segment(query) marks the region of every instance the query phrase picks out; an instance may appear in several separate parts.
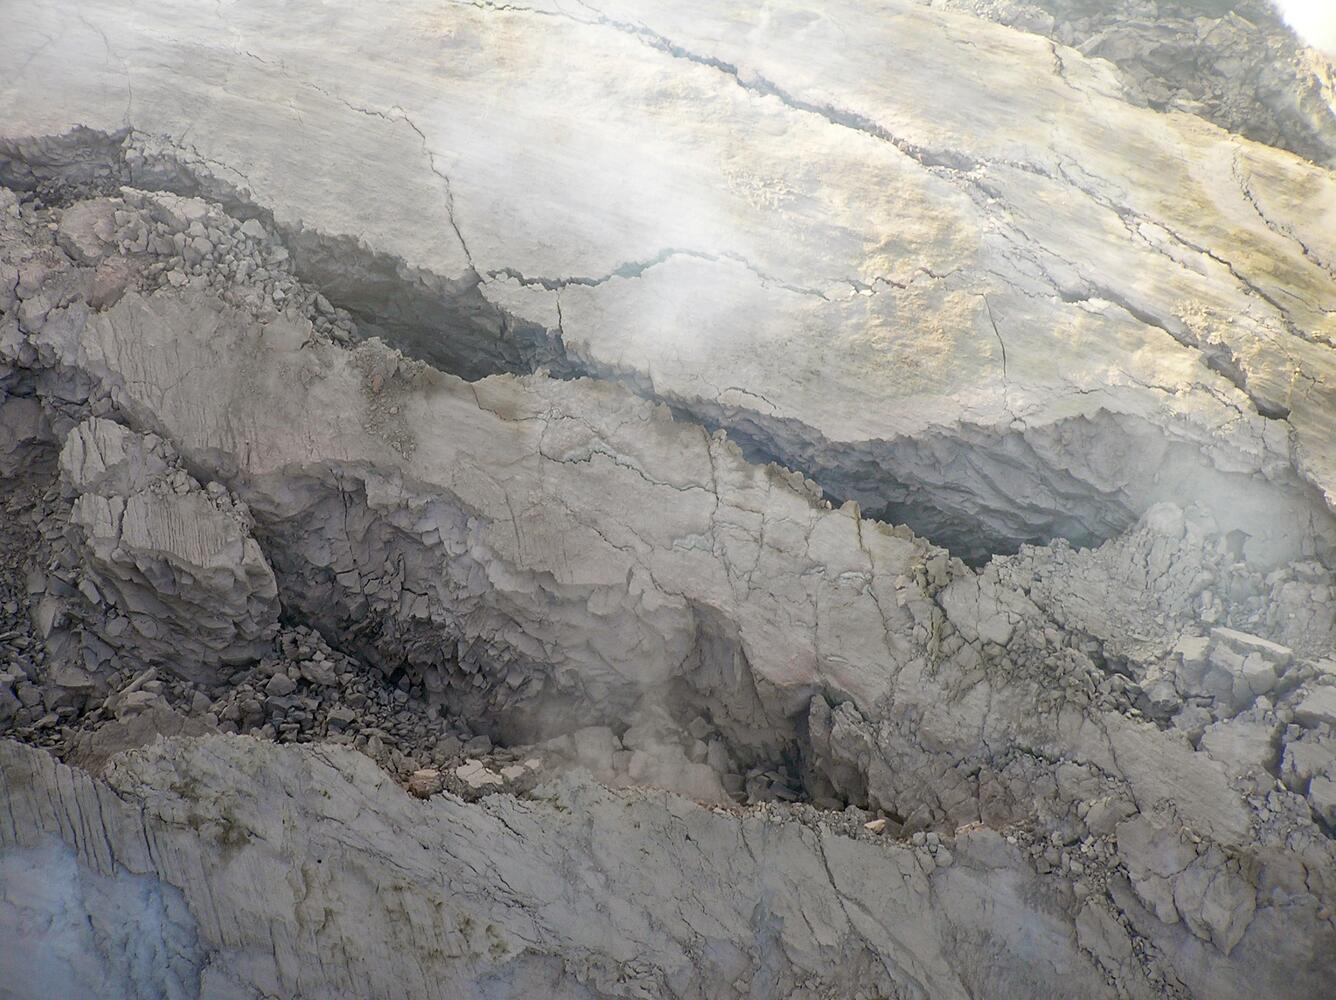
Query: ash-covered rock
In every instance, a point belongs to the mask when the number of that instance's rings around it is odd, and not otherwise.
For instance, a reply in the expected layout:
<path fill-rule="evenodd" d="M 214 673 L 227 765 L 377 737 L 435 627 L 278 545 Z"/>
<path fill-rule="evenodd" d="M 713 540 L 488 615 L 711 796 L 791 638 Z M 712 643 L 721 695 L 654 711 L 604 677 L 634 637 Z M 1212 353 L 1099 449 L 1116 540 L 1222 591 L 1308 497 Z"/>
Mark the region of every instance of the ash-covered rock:
<path fill-rule="evenodd" d="M 786 829 L 912 857 L 914 870 L 953 885 L 975 866 L 1048 887 L 1085 963 L 1141 994 L 1196 995 L 1216 984 L 1202 948 L 1256 987 L 1288 955 L 1310 980 L 1326 974 L 1322 961 L 1294 957 L 1289 940 L 1322 940 L 1333 859 L 1332 577 L 1322 533 L 1294 528 L 1257 539 L 1220 527 L 1207 507 L 1156 504 L 1128 531 L 1094 549 L 1034 545 L 975 570 L 919 539 L 824 504 L 801 476 L 750 467 L 722 437 L 648 415 L 647 405 L 605 385 L 532 379 L 461 383 L 373 340 L 345 350 L 297 306 L 278 312 L 249 272 L 216 279 L 219 258 L 172 264 L 106 233 L 186 210 L 231 232 L 218 206 L 123 191 L 121 209 L 106 198 L 69 201 L 58 214 L 29 198 L 5 216 L 4 441 L 9 509 L 1 727 L 86 769 L 115 775 L 132 750 L 204 736 L 295 754 L 359 751 L 423 808 L 548 809 L 554 777 L 577 770 L 625 796 L 703 803 L 730 829 Z M 94 309 L 98 270 L 112 257 L 125 268 L 125 290 Z M 332 429 L 278 416 L 293 401 L 330 407 Z M 230 812 L 214 817 L 227 850 L 244 849 L 250 833 Z M 573 574 L 570 531 L 601 556 Z M 528 423 L 537 433 L 507 456 L 493 450 Z M 823 877 L 843 901 L 859 893 L 830 869 Z M 793 577 L 794 553 L 826 561 Z M 674 442 L 660 453 L 630 426 Z M 597 461 L 608 477 L 592 492 L 587 477 Z M 647 523 L 644 509 L 681 520 Z M 160 350 L 188 353 L 162 366 Z"/>
<path fill-rule="evenodd" d="M 735 256 L 672 250 L 601 277 L 541 278 L 492 271 L 489 292 L 553 314 L 551 335 L 481 300 L 479 272 L 434 275 L 256 206 L 247 192 L 180 170 L 178 189 L 223 192 L 229 204 L 144 189 L 181 165 L 179 142 L 126 135 L 113 154 L 88 133 L 69 144 L 28 140 L 0 149 L 0 172 L 40 146 L 47 160 L 0 195 L 0 655 L 0 732 L 21 742 L 0 744 L 0 865 L 72 873 L 69 891 L 33 902 L 0 878 L 0 926 L 104 927 L 112 904 L 142 908 L 188 946 L 126 972 L 104 934 L 88 946 L 122 993 L 196 980 L 205 996 L 797 996 L 1256 997 L 1318 994 L 1336 973 L 1336 781 L 1332 519 L 1325 500 L 1299 484 L 1322 464 L 1323 248 L 1245 212 L 1274 255 L 1235 264 L 1154 222 L 1176 217 L 1161 205 L 1129 210 L 1077 166 L 926 148 L 638 28 L 552 16 L 553 30 L 606 32 L 726 87 L 730 100 L 800 119 L 832 144 L 885 153 L 865 196 L 894 174 L 897 233 L 926 185 L 933 211 L 996 211 L 1048 222 L 1055 189 L 1113 214 L 1106 252 L 1085 253 L 1089 221 L 1025 238 L 1064 251 L 997 254 L 1016 288 L 932 265 L 907 277 L 796 285 Z M 635 294 L 694 272 L 697 289 L 748 288 L 745 329 L 855 332 L 820 355 L 859 385 L 837 445 L 790 413 L 821 410 L 807 388 L 778 406 L 762 393 L 773 370 L 697 400 L 691 370 L 631 350 L 658 343 Z M 423 358 L 477 358 L 471 330 L 419 319 L 481 310 L 510 368 L 579 340 L 590 373 L 631 351 L 624 381 L 496 376 L 497 364 L 434 369 Z M 906 510 L 968 545 L 977 569 L 910 531 L 831 504 L 802 472 L 747 462 L 746 454 L 814 456 L 803 468 L 840 475 L 887 518 Z M 368 313 L 370 286 L 428 288 L 441 309 L 386 323 L 401 336 L 355 344 L 349 301 Z M 1076 381 L 1020 330 L 1067 329 L 1058 316 L 1084 323 L 1070 338 L 1119 346 Z M 452 186 L 418 124 L 325 95 L 345 112 L 420 140 L 460 245 Z M 917 354 L 880 356 L 857 338 L 918 323 Z M 861 422 L 888 401 L 937 412 L 932 425 Z M 31 973 L 24 949 L 0 950 L 0 981 Z M 935 381 L 998 361 L 1001 384 Z M 782 217 L 765 184 L 729 173 L 730 183 Z M 1253 149 L 1257 162 L 1311 182 L 1311 168 Z M 1101 72 L 1082 62 L 1084 93 L 1110 107 Z M 142 880 L 130 905 L 104 884 L 125 871 Z M 899 245 L 858 231 L 852 240 L 891 262 Z M 1295 364 L 1234 356 L 1254 338 Z M 1037 44 L 990 27 L 987 39 L 1015 54 Z M 924 222 L 931 256 L 966 251 Z M 909 382 L 874 383 L 908 360 L 924 365 Z M 1177 323 L 1125 290 L 1171 298 Z M 84 163 L 85 146 L 122 159 L 114 170 Z M 987 316 L 982 344 L 949 336 Z M 176 151 L 149 165 L 140 152 L 155 140 Z M 485 7 L 477 16 L 533 19 L 533 12 Z M 1283 283 L 1302 285 L 1291 309 L 1275 304 Z M 761 443 L 746 453 L 717 428 Z"/>
<path fill-rule="evenodd" d="M 1195 114 L 1255 141 L 1285 149 L 1323 165 L 1336 166 L 1336 112 L 1330 98 L 1336 71 L 1329 57 L 1306 47 L 1283 22 L 1270 0 L 951 0 L 922 0 L 935 6 L 965 11 L 1020 29 L 1045 35 L 1084 54 L 1110 60 L 1118 69 L 1129 96 L 1154 108 Z"/>
<path fill-rule="evenodd" d="M 114 606 L 129 612 L 120 630 L 103 635 L 112 646 L 123 642 L 135 657 L 151 662 L 172 661 L 181 670 L 208 678 L 222 665 L 255 659 L 277 629 L 279 609 L 275 577 L 252 535 L 249 510 L 216 481 L 204 488 L 184 470 L 169 445 L 153 435 L 137 435 L 109 419 L 92 418 L 69 431 L 59 459 L 65 486 L 74 496 L 69 519 L 82 554 L 84 595 L 94 604 L 103 604 L 103 592 Z"/>

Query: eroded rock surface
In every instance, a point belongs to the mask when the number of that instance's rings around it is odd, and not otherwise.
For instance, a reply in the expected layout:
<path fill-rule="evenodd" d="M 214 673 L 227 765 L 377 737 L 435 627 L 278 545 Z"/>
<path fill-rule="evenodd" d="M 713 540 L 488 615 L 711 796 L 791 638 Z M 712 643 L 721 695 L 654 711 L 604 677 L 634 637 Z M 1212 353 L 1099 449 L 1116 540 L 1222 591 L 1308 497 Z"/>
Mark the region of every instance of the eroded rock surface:
<path fill-rule="evenodd" d="M 103 781 L 64 767 L 35 751 L 0 743 L 0 779 L 10 807 L 0 833 L 8 858 L 33 861 L 64 830 L 77 830 L 78 877 L 96 887 L 128 872 L 148 887 L 128 916 L 144 920 L 158 893 L 170 897 L 164 931 L 191 944 L 144 986 L 146 995 L 188 996 L 172 977 L 184 965 L 209 997 L 354 994 L 367 997 L 554 996 L 920 995 L 964 998 L 1000 979 L 1035 997 L 1102 996 L 1104 977 L 1056 909 L 1030 901 L 1043 895 L 1016 848 L 993 830 L 964 831 L 931 849 L 835 830 L 803 808 L 780 808 L 742 816 L 643 791 L 614 794 L 578 779 L 541 786 L 528 800 L 496 795 L 473 807 L 446 795 L 420 802 L 389 782 L 360 754 L 332 748 L 296 751 L 238 737 L 170 743 L 119 760 Z M 75 895 L 56 882 L 47 898 L 0 898 L 0 921 L 13 923 L 21 906 L 36 916 L 84 907 L 106 922 L 117 900 Z M 48 947 L 80 952 L 79 929 L 57 924 Z M 114 939 L 101 954 L 85 945 L 85 965 L 118 970 Z M 1002 950 L 976 960 L 959 950 L 958 941 L 987 939 Z M 22 975 L 45 955 L 9 954 L 5 969 Z M 1104 932 L 1126 946 L 1126 931 L 1112 920 Z M 314 952 L 340 955 L 338 962 L 311 963 Z M 184 910 L 171 885 L 184 885 Z"/>
<path fill-rule="evenodd" d="M 279 610 L 275 577 L 250 532 L 250 513 L 215 482 L 206 490 L 178 466 L 167 445 L 154 435 L 137 435 L 116 422 L 92 417 L 68 433 L 60 458 L 62 473 L 72 493 L 71 523 L 81 537 L 86 572 L 84 585 L 90 597 L 99 598 L 101 591 L 112 592 L 115 605 L 131 610 L 129 627 L 139 633 L 129 644 L 149 660 L 194 665 L 201 671 L 215 670 L 222 663 L 242 663 L 262 654 L 276 630 Z"/>
<path fill-rule="evenodd" d="M 1336 115 L 1332 98 L 1336 72 L 1329 56 L 1308 48 L 1283 24 L 1279 10 L 1268 0 L 955 0 L 923 0 L 935 7 L 966 11 L 1023 30 L 1047 36 L 1086 55 L 1106 59 L 1118 67 L 1127 95 L 1141 104 L 1195 114 L 1253 140 L 1286 149 L 1329 168 L 1336 165 Z"/>
<path fill-rule="evenodd" d="M 750 9 L 691 4 L 557 8 L 461 4 L 284 8 L 321 46 L 269 30 L 269 7 L 129 9 L 106 1 L 34 6 L 16 29 L 30 59 L 5 92 L 24 96 L 0 146 L 0 726 L 0 871 L 51 870 L 40 894 L 22 879 L 0 882 L 0 926 L 53 928 L 44 948 L 0 947 L 0 982 L 114 983 L 127 996 L 290 996 L 1320 997 L 1336 970 L 1336 521 L 1333 517 L 1331 174 L 1321 166 L 1129 98 L 1111 66 L 1022 31 L 908 3 Z M 161 927 L 159 951 L 107 930 L 119 908 L 132 928 Z M 374 166 L 378 199 L 350 197 Z"/>
<path fill-rule="evenodd" d="M 1294 474 L 1329 495 L 1336 481 L 1331 450 L 1332 225 L 1325 170 L 1184 115 L 1165 115 L 1130 103 L 1112 66 L 1034 35 L 911 3 L 770 6 L 764 15 L 723 5 L 615 3 L 572 11 L 544 5 L 402 5 L 372 14 L 360 5 L 291 9 L 292 32 L 272 32 L 268 5 L 230 4 L 225 14 L 188 5 L 151 14 L 104 0 L 92 5 L 35 4 L 15 20 L 32 58 L 4 92 L 16 111 L 0 173 L 37 188 L 70 176 L 213 193 L 274 214 L 302 270 L 393 344 L 465 377 L 544 366 L 557 374 L 613 374 L 697 420 L 727 428 L 752 456 L 804 470 L 832 496 L 907 523 L 971 560 L 1060 537 L 1092 545 L 1128 527 L 1153 501 L 1191 496 L 1206 504 L 1248 481 L 1292 498 Z M 1217 512 L 1254 534 L 1278 515 L 1248 516 L 1223 503 Z M 163 67 L 196 62 L 211 73 L 181 75 Z M 51 143 L 75 122 L 94 130 Z M 318 48 L 299 43 L 305 29 L 321 33 Z M 377 177 L 377 198 L 359 188 L 365 175 Z"/>

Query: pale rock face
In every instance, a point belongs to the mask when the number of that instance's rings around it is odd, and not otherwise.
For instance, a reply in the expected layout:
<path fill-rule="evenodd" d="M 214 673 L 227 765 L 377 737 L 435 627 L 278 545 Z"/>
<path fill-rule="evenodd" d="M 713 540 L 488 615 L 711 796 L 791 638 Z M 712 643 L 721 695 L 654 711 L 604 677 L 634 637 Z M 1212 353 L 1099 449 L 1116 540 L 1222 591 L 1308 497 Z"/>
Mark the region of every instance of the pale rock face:
<path fill-rule="evenodd" d="M 1321 776 L 1313 779 L 1308 795 L 1308 799 L 1315 813 L 1319 817 L 1329 826 L 1336 826 L 1336 778 Z"/>
<path fill-rule="evenodd" d="M 1295 720 L 1301 724 L 1313 727 L 1321 725 L 1336 727 L 1336 686 L 1328 685 L 1314 688 L 1311 692 L 1307 692 L 1295 708 Z"/>
<path fill-rule="evenodd" d="M 1031 902 L 1035 879 L 1018 868 L 1018 852 L 991 830 L 956 835 L 949 861 L 943 852 L 834 835 L 818 826 L 718 813 L 683 800 L 636 792 L 611 793 L 577 781 L 543 787 L 529 803 L 502 796 L 473 807 L 446 796 L 420 802 L 384 780 L 364 756 L 336 749 L 288 751 L 241 738 L 170 742 L 119 759 L 103 784 L 12 744 L 0 744 L 0 777 L 16 823 L 0 826 L 8 864 L 63 851 L 63 870 L 75 868 L 69 849 L 46 846 L 70 824 L 95 824 L 77 846 L 79 880 L 101 886 L 117 867 L 147 885 L 176 884 L 195 921 L 184 918 L 175 890 L 166 889 L 172 932 L 195 945 L 176 959 L 197 975 L 254 984 L 235 994 L 324 995 L 352 990 L 365 997 L 513 996 L 526 985 L 552 996 L 626 996 L 621 982 L 651 996 L 792 996 L 802 982 L 823 982 L 828 989 L 902 991 L 963 999 L 990 982 L 1011 983 L 1035 998 L 1104 996 L 1103 973 L 1046 905 Z M 101 899 L 27 900 L 30 912 L 83 906 L 99 921 L 113 916 Z M 1006 945 L 1002 954 L 962 950 L 951 942 L 986 939 Z M 312 966 L 303 952 L 315 944 L 346 959 Z M 611 909 L 570 886 L 604 883 Z M 31 958 L 5 950 L 0 969 L 23 972 Z M 273 918 L 291 907 L 299 914 L 297 925 L 280 929 Z M 442 870 L 452 886 L 447 904 L 437 901 Z M 756 898 L 767 899 L 762 927 L 754 925 Z M 55 800 L 38 791 L 49 784 L 65 790 Z M 96 969 L 98 949 L 86 948 L 84 963 Z M 1026 968 L 1039 955 L 1050 974 Z M 421 949 L 405 962 L 405 941 Z M 230 892 L 215 894 L 230 871 Z"/>
<path fill-rule="evenodd" d="M 452 317 L 459 345 L 414 344 L 439 361 L 462 349 L 497 351 L 488 301 L 511 315 L 510 327 L 560 328 L 569 364 L 618 373 L 753 444 L 757 454 L 806 468 L 830 491 L 957 540 L 964 556 L 1064 535 L 1083 543 L 1110 537 L 1157 499 L 1217 501 L 1221 485 L 1258 472 L 1256 502 L 1219 508 L 1252 536 L 1292 517 L 1288 469 L 1329 494 L 1333 486 L 1330 368 L 1332 225 L 1323 171 L 1190 119 L 1129 106 L 1108 64 L 1015 31 L 926 10 L 915 3 L 770 6 L 764 15 L 723 5 L 615 3 L 578 12 L 518 5 L 287 8 L 288 31 L 274 32 L 268 5 L 230 4 L 226 45 L 218 43 L 217 14 L 187 5 L 146 12 L 103 0 L 72 16 L 60 3 L 22 9 L 19 48 L 31 34 L 33 58 L 9 88 L 12 136 L 58 133 L 75 121 L 110 132 L 128 122 L 136 131 L 127 172 L 145 181 L 177 176 L 167 157 L 187 159 L 275 213 L 284 230 L 332 239 L 354 235 L 364 249 L 397 259 L 424 289 L 481 292 Z M 963 469 L 942 469 L 921 451 L 934 439 L 963 448 L 1003 493 L 958 497 Z M 350 291 L 374 295 L 368 282 L 313 248 L 303 256 Z M 378 179 L 376 200 L 351 188 L 368 172 Z M 298 43 L 307 29 L 320 31 L 320 47 Z M 899 66 L 892 88 L 881 70 Z"/>
<path fill-rule="evenodd" d="M 151 662 L 171 661 L 182 671 L 206 675 L 221 664 L 243 662 L 262 653 L 275 633 L 278 616 L 277 587 L 273 573 L 249 530 L 249 512 L 216 484 L 206 491 L 178 466 L 169 448 L 155 435 L 136 435 L 118 423 L 94 418 L 77 426 L 67 436 L 59 461 L 67 487 L 74 493 L 71 521 L 81 531 L 89 575 L 102 592 L 115 595 L 117 605 L 127 610 L 134 635 L 122 641 Z"/>
<path fill-rule="evenodd" d="M 1249 998 L 1319 994 L 1336 976 L 1335 724 L 1336 184 L 1324 166 L 1129 98 L 1118 69 L 1031 32 L 1062 34 L 1058 21 L 1006 27 L 916 3 L 432 4 L 20 3 L 5 19 L 24 67 L 0 84 L 10 115 L 0 134 L 0 643 L 0 729 L 66 756 L 0 742 L 0 875 L 41 863 L 49 882 L 0 881 L 0 926 L 55 928 L 46 949 L 0 950 L 0 984 L 48 974 L 74 994 L 97 979 L 140 996 L 597 997 L 979 996 Z M 463 740 L 443 730 L 445 710 L 473 721 Z"/>
<path fill-rule="evenodd" d="M 1336 162 L 1336 99 L 1333 95 L 1331 51 L 1314 51 L 1303 44 L 1319 44 L 1320 36 L 1298 37 L 1278 28 L 1283 12 L 1291 24 L 1307 27 L 1322 20 L 1321 5 L 1300 0 L 1026 0 L 922 0 L 933 7 L 965 11 L 1041 36 L 1115 64 L 1128 97 L 1140 103 L 1200 116 L 1251 139 L 1288 150 L 1331 168 Z"/>
<path fill-rule="evenodd" d="M 30 846 L 12 844 L 0 859 L 0 927 L 6 938 L 0 961 L 7 997 L 56 997 L 131 996 L 182 1000 L 199 996 L 199 968 L 202 957 L 191 912 L 179 891 L 155 877 L 108 871 L 100 873 L 81 862 L 75 849 L 54 839 Z"/>
<path fill-rule="evenodd" d="M 1270 775 L 1278 763 L 1276 726 L 1235 719 L 1227 722 L 1216 723 L 1207 728 L 1200 741 L 1200 746 L 1208 755 L 1225 764 L 1232 773 L 1256 781 L 1263 792 L 1273 784 Z"/>
<path fill-rule="evenodd" d="M 57 241 L 61 248 L 79 265 L 96 265 L 114 250 L 116 230 L 113 205 L 105 200 L 79 203 L 63 216 L 57 234 Z"/>

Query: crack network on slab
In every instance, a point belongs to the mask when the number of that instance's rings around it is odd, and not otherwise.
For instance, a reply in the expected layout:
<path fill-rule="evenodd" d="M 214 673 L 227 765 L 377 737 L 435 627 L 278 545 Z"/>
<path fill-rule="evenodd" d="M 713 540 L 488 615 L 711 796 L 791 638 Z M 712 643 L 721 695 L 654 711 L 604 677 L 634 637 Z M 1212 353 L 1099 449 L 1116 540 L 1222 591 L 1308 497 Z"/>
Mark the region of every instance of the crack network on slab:
<path fill-rule="evenodd" d="M 431 147 L 425 133 L 399 105 L 392 106 L 390 113 L 357 105 L 338 95 L 312 82 L 303 80 L 303 84 L 311 89 L 357 113 L 381 119 L 390 123 L 403 123 L 415 133 L 420 140 L 431 171 L 443 182 L 448 222 L 457 238 L 470 268 L 477 274 L 473 256 L 457 222 L 452 180 L 449 175 L 436 165 L 436 153 Z"/>
<path fill-rule="evenodd" d="M 1321 258 L 1288 227 L 1284 227 L 1270 218 L 1262 208 L 1251 186 L 1251 176 L 1244 175 L 1241 164 L 1241 154 L 1236 151 L 1232 166 L 1233 177 L 1245 199 L 1262 222 L 1273 232 L 1293 242 L 1300 250 L 1305 258 L 1331 276 L 1336 278 L 1336 267 Z M 1331 313 L 1336 310 L 1318 307 L 1322 312 Z"/>
<path fill-rule="evenodd" d="M 488 270 L 487 275 L 491 279 L 504 278 L 511 279 L 526 287 L 540 287 L 553 292 L 572 286 L 596 287 L 607 283 L 615 278 L 632 279 L 641 277 L 648 271 L 676 257 L 684 257 L 711 262 L 730 261 L 741 265 L 766 284 L 799 294 L 827 300 L 827 296 L 821 291 L 788 283 L 764 272 L 740 254 L 728 250 L 715 253 L 691 249 L 665 248 L 649 258 L 621 263 L 604 275 L 549 277 L 527 275 L 510 266 Z"/>

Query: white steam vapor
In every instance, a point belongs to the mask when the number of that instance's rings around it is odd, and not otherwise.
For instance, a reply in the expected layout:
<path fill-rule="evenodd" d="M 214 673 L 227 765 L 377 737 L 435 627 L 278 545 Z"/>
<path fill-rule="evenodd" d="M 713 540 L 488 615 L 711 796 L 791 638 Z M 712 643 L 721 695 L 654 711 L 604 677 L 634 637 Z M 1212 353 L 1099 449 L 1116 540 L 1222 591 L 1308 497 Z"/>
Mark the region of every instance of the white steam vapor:
<path fill-rule="evenodd" d="M 1272 0 L 1282 13 L 1286 21 L 1304 41 L 1311 46 L 1336 56 L 1336 0 Z"/>

